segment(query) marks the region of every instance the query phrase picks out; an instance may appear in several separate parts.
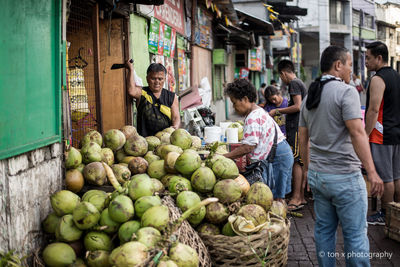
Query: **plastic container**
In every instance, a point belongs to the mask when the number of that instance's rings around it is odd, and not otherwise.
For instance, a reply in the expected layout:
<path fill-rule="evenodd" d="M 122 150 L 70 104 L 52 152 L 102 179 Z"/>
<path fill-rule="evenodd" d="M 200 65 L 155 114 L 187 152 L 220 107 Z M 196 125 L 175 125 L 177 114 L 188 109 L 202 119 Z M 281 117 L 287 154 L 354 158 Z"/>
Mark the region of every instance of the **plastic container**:
<path fill-rule="evenodd" d="M 226 129 L 234 122 L 220 122 L 221 131 L 222 139 L 225 137 L 226 137 Z"/>
<path fill-rule="evenodd" d="M 220 141 L 221 133 L 221 127 L 215 126 L 211 126 L 213 127 L 205 127 L 204 130 L 204 139 L 205 143 L 210 143 L 218 141 Z"/>
<path fill-rule="evenodd" d="M 231 144 L 234 143 L 238 143 L 238 128 L 227 128 L 226 131 L 227 143 Z"/>

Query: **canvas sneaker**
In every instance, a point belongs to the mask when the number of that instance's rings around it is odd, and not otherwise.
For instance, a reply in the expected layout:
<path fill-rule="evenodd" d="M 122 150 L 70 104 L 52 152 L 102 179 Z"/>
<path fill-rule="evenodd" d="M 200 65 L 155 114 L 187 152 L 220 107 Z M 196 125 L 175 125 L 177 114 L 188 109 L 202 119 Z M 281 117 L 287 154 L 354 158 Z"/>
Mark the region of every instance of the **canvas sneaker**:
<path fill-rule="evenodd" d="M 367 217 L 367 220 L 368 224 L 373 225 L 385 225 L 385 215 L 382 211 L 378 211 L 378 212 L 372 215 Z"/>

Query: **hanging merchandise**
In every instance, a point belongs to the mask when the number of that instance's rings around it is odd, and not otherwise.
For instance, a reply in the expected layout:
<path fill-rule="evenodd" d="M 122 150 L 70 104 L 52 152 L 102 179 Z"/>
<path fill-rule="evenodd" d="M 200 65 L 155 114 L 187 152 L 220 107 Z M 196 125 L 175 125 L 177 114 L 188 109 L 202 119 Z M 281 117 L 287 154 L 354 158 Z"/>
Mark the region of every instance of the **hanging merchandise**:
<path fill-rule="evenodd" d="M 171 27 L 170 27 L 166 24 L 164 24 L 164 42 L 163 55 L 166 57 L 170 57 L 171 41 Z"/>
<path fill-rule="evenodd" d="M 87 92 L 85 88 L 84 71 L 83 70 L 88 64 L 81 56 L 81 51 L 83 48 L 82 46 L 78 51 L 78 56 L 69 60 L 70 67 L 67 70 L 70 95 L 71 119 L 76 122 L 80 120 L 90 113 L 88 102 L 88 97 Z"/>
<path fill-rule="evenodd" d="M 184 90 L 184 82 L 186 74 L 186 62 L 185 50 L 177 48 L 178 56 L 178 67 L 179 85 L 178 90 L 180 91 Z"/>
<path fill-rule="evenodd" d="M 250 72 L 248 68 L 241 67 L 243 68 L 240 68 L 239 78 L 242 79 L 248 79 L 249 75 Z"/>
<path fill-rule="evenodd" d="M 262 52 L 261 48 L 257 48 L 249 50 L 250 56 L 250 67 L 249 69 L 253 71 L 261 71 L 262 67 L 262 63 L 261 60 L 262 56 Z"/>
<path fill-rule="evenodd" d="M 159 39 L 158 44 L 158 53 L 159 55 L 163 55 L 164 43 L 164 38 L 165 24 L 161 22 L 159 24 L 159 34 L 158 41 Z"/>
<path fill-rule="evenodd" d="M 149 51 L 150 53 L 157 54 L 158 52 L 158 45 L 159 35 L 160 23 L 158 20 L 153 17 L 152 16 L 150 24 L 149 37 L 149 44 L 148 42 Z"/>

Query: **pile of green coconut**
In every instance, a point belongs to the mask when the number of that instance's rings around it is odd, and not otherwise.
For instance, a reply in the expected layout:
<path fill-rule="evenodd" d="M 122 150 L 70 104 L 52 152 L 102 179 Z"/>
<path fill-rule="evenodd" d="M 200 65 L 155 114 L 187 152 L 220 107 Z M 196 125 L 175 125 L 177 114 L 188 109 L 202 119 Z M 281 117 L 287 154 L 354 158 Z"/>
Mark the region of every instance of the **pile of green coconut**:
<path fill-rule="evenodd" d="M 199 257 L 195 249 L 178 242 L 165 246 L 171 224 L 168 208 L 162 204 L 162 195 L 169 195 L 175 197 L 176 205 L 183 212 L 190 212 L 185 218 L 202 235 L 217 235 L 222 234 L 228 236 L 242 235 L 240 227 L 244 222 L 236 219 L 239 217 L 254 228 L 265 225 L 270 221 L 270 212 L 285 218 L 286 212 L 282 205 L 273 201 L 272 191 L 265 184 L 257 183 L 250 186 L 245 178 L 241 176 L 234 161 L 223 156 L 227 152 L 224 147 L 212 146 L 210 155 L 203 161 L 200 156 L 201 142 L 200 138 L 191 135 L 184 129 L 167 128 L 153 136 L 141 137 L 133 126 L 125 126 L 119 130 L 114 129 L 107 131 L 103 136 L 95 131 L 88 132 L 81 141 L 81 149 L 72 148 L 67 151 L 65 165 L 67 169 L 65 182 L 67 190 L 61 190 L 50 197 L 53 211 L 43 222 L 44 231 L 52 235 L 54 242 L 49 244 L 43 251 L 43 259 L 48 266 L 140 266 L 156 250 L 165 252 L 156 266 L 199 266 Z M 99 190 L 89 190 L 82 195 L 78 195 L 85 183 L 99 186 Z M 115 187 L 114 193 L 105 193 L 101 186 L 109 183 Z M 219 200 L 208 205 L 200 205 L 205 198 L 215 197 Z"/>

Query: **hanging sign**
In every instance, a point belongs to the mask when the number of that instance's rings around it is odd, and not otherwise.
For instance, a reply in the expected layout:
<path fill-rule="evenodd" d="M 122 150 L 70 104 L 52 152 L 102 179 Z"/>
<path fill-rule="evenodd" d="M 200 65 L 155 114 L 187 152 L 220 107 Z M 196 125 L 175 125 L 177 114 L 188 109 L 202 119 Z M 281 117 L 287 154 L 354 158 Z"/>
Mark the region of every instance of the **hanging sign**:
<path fill-rule="evenodd" d="M 154 16 L 162 22 L 171 26 L 171 27 L 176 29 L 176 31 L 184 35 L 185 35 L 184 12 L 183 0 L 165 0 L 163 5 L 158 6 L 154 6 Z"/>
<path fill-rule="evenodd" d="M 164 38 L 165 24 L 161 22 L 159 24 L 159 32 L 158 41 L 159 39 L 158 44 L 158 53 L 159 55 L 163 55 L 164 45 Z"/>
<path fill-rule="evenodd" d="M 249 60 L 250 58 L 249 67 L 250 65 L 249 69 L 253 71 L 261 71 L 262 67 L 262 62 L 261 60 L 262 56 L 262 52 L 261 48 L 257 48 L 255 49 L 250 49 L 249 51 L 250 55 Z"/>
<path fill-rule="evenodd" d="M 150 24 L 149 37 L 149 44 L 148 42 L 149 51 L 150 53 L 157 54 L 158 52 L 158 48 L 159 32 L 160 24 L 158 20 L 152 17 L 151 20 Z"/>
<path fill-rule="evenodd" d="M 170 53 L 170 57 L 173 58 L 174 58 L 175 54 L 176 38 L 176 31 L 173 27 L 171 30 L 171 38 Z"/>
<path fill-rule="evenodd" d="M 170 55 L 171 41 L 171 27 L 167 26 L 169 25 L 164 24 L 164 44 L 163 55 L 167 57 L 171 56 Z"/>

